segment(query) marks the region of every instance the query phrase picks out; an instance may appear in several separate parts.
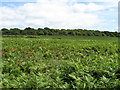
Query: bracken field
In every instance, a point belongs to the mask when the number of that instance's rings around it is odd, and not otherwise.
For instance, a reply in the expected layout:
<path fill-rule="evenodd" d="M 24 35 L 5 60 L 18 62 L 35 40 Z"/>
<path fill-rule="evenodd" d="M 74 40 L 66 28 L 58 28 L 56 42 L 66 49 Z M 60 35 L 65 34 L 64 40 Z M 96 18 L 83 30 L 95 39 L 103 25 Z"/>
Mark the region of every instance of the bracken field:
<path fill-rule="evenodd" d="M 120 76 L 118 60 L 118 54 L 120 51 L 118 48 L 118 38 L 116 37 L 111 37 L 103 36 L 105 37 L 95 36 L 32 36 L 28 36 L 6 37 L 2 37 L 2 88 L 116 88 L 120 87 Z"/>

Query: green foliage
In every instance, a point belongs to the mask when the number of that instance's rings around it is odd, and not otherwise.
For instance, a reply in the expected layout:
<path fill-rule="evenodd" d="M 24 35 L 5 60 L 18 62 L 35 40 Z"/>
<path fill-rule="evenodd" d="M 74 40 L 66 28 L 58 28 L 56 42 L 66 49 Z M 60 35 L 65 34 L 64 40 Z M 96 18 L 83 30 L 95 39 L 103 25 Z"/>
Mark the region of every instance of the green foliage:
<path fill-rule="evenodd" d="M 18 38 L 3 38 L 2 43 L 2 69 L 3 67 L 2 74 L 2 88 L 118 88 L 120 85 L 120 73 L 118 61 L 118 52 L 119 54 L 118 45 L 118 39 L 115 37 L 96 37 L 90 36 L 92 37 L 82 36 L 18 36 Z M 34 38 L 29 38 L 32 37 Z"/>
<path fill-rule="evenodd" d="M 59 30 L 61 29 L 51 29 L 47 27 L 43 28 L 45 29 L 40 28 L 36 29 L 29 27 L 28 27 L 23 30 L 21 30 L 17 28 L 12 28 L 9 30 L 5 28 L 1 29 L 2 30 L 2 34 L 5 35 L 51 35 L 49 36 L 54 35 L 63 35 L 67 36 L 65 35 L 78 36 L 105 36 L 116 37 L 120 37 L 120 33 L 116 32 L 112 32 L 104 31 L 102 32 L 101 30 L 101 32 L 97 30 L 96 31 L 94 30 L 89 30 L 83 29 L 85 30 L 81 29 L 71 29 L 73 30 L 67 29 L 68 30 L 63 29 Z"/>

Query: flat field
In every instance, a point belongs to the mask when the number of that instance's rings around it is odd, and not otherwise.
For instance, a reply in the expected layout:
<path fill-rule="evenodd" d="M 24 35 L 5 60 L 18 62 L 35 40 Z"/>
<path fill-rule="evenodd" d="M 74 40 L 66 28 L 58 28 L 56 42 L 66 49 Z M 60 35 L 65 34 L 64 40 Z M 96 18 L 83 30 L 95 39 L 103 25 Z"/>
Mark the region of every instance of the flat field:
<path fill-rule="evenodd" d="M 120 52 L 118 48 L 118 38 L 116 37 L 103 37 L 95 36 L 97 37 L 87 36 L 19 36 L 15 37 L 3 37 L 2 42 L 2 79 L 3 77 L 2 84 L 2 88 L 115 88 L 120 87 L 120 76 L 118 72 L 119 65 L 118 62 L 118 53 Z"/>

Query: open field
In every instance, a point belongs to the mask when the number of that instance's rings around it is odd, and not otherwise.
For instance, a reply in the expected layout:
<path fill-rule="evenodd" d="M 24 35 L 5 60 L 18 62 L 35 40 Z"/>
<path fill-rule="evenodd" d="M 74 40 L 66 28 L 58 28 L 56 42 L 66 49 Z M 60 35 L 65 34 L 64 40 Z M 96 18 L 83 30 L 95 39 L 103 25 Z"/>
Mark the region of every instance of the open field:
<path fill-rule="evenodd" d="M 115 88 L 120 87 L 120 76 L 118 72 L 119 65 L 118 62 L 118 53 L 120 52 L 118 48 L 118 38 L 116 37 L 111 37 L 79 36 L 25 36 L 19 37 L 19 35 L 17 39 L 17 37 L 4 37 L 2 41 L 2 77 L 3 79 L 2 84 L 2 88 L 88 88 L 86 87 L 93 88 Z"/>

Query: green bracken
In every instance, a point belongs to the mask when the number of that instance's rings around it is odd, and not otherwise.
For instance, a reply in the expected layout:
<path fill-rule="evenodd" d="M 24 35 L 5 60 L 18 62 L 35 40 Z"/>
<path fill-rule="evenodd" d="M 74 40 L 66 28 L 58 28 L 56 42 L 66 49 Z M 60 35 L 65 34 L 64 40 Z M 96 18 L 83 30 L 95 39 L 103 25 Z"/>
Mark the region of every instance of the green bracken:
<path fill-rule="evenodd" d="M 2 43 L 2 88 L 116 88 L 120 87 L 120 73 L 117 73 L 118 71 L 119 66 L 118 61 L 118 52 L 119 54 L 118 45 L 118 39 L 117 37 L 113 37 L 81 36 L 33 36 L 33 39 L 28 36 L 24 36 L 22 37 L 16 37 L 3 38 Z"/>

